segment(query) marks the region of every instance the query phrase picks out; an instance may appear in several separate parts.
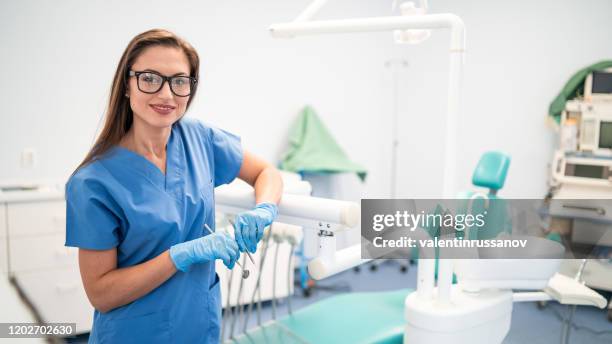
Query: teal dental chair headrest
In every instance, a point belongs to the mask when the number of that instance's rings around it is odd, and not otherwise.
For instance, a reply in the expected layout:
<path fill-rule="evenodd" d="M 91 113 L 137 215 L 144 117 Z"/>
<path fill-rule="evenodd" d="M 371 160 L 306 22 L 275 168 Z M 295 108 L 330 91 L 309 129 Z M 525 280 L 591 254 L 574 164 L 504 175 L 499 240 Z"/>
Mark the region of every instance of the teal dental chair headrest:
<path fill-rule="evenodd" d="M 488 188 L 494 191 L 501 189 L 504 185 L 511 159 L 509 156 L 500 152 L 487 152 L 482 155 L 476 168 L 473 173 L 472 182 L 474 185 Z"/>

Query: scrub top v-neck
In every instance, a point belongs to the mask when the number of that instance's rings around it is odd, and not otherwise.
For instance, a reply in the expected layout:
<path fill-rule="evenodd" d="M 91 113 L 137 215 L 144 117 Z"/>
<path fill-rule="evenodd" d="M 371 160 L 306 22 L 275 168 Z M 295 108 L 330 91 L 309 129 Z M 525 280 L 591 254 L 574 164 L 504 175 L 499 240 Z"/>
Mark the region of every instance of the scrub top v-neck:
<path fill-rule="evenodd" d="M 238 174 L 243 158 L 239 137 L 219 129 L 205 125 L 199 121 L 184 118 L 173 125 L 166 149 L 166 173 L 142 156 L 119 146 L 114 147 L 102 157 L 78 170 L 66 184 L 67 213 L 66 246 L 97 250 L 117 249 L 117 266 L 123 268 L 146 262 L 167 250 L 173 245 L 207 235 L 204 222 L 214 229 L 214 187 L 231 182 Z M 90 343 L 142 342 L 151 343 L 218 343 L 221 306 L 219 284 L 214 262 L 193 265 L 187 273 L 179 271 L 153 291 L 130 303 L 105 313 L 95 311 Z"/>

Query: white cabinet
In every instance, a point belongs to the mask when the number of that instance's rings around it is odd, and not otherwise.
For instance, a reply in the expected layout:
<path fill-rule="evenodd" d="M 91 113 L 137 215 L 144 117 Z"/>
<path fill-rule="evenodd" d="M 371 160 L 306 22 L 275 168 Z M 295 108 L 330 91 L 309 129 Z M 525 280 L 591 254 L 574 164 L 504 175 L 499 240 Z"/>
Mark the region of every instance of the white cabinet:
<path fill-rule="evenodd" d="M 32 303 L 41 317 L 46 322 L 76 323 L 76 329 L 77 333 L 90 332 L 93 319 L 93 309 L 90 305 L 83 288 L 82 283 L 78 269 L 70 268 L 54 268 L 42 270 L 18 273 L 16 276 L 20 288 Z"/>
<path fill-rule="evenodd" d="M 54 233 L 65 233 L 66 217 L 66 209 L 65 202 L 63 198 L 56 200 L 52 200 L 12 203 L 8 203 L 7 207 L 8 225 L 9 237 L 28 237 Z"/>
<path fill-rule="evenodd" d="M 44 322 L 65 322 L 77 324 L 77 333 L 90 332 L 94 310 L 87 298 L 82 283 L 78 266 L 78 249 L 65 247 L 66 208 L 63 194 L 59 190 L 54 194 L 49 192 L 39 197 L 36 191 L 24 191 L 19 194 L 4 194 L 5 199 L 0 198 L 0 246 L 0 264 L 3 264 Z"/>
<path fill-rule="evenodd" d="M 28 237 L 10 237 L 10 250 L 9 257 L 11 264 L 11 271 L 14 273 L 43 270 L 62 267 L 71 268 L 78 271 L 78 249 L 64 246 L 65 238 L 65 233 L 53 233 Z"/>

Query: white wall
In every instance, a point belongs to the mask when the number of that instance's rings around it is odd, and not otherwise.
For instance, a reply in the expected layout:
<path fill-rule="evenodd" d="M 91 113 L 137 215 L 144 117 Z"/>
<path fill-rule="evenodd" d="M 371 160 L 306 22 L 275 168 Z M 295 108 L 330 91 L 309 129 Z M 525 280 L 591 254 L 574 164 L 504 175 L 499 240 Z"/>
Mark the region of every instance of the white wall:
<path fill-rule="evenodd" d="M 462 17 L 467 27 L 467 48 L 458 152 L 457 186 L 461 189 L 470 188 L 472 172 L 481 154 L 487 150 L 501 150 L 513 156 L 503 195 L 516 198 L 542 198 L 546 190 L 547 167 L 556 143 L 556 134 L 546 126 L 545 118 L 550 103 L 570 76 L 580 68 L 603 59 L 612 59 L 612 28 L 610 24 L 612 1 L 554 1 L 550 0 L 530 1 L 493 1 L 475 0 L 467 1 L 431 0 L 431 12 L 454 12 Z M 405 74 L 403 108 L 406 114 L 403 127 L 405 136 L 402 148 L 405 152 L 401 166 L 405 174 L 416 178 L 405 178 L 400 186 L 403 196 L 433 196 L 441 193 L 441 175 L 443 128 L 442 118 L 447 103 L 442 99 L 446 89 L 447 58 L 438 53 L 447 47 L 448 37 L 442 34 L 437 34 L 423 45 L 402 50 L 395 48 L 393 53 L 406 55 L 412 65 Z"/>
<path fill-rule="evenodd" d="M 199 51 L 202 61 L 201 81 L 198 96 L 189 114 L 242 135 L 245 147 L 275 162 L 284 148 L 286 132 L 303 104 L 312 104 L 349 155 L 371 170 L 366 186 L 361 186 L 352 175 L 343 179 L 341 189 L 342 198 L 385 197 L 389 195 L 390 141 L 392 77 L 384 62 L 391 58 L 406 58 L 411 66 L 402 72 L 400 181 L 397 195 L 405 197 L 436 197 L 441 194 L 443 127 L 446 93 L 448 32 L 440 31 L 421 46 L 394 46 L 389 33 L 308 37 L 291 40 L 270 39 L 266 29 L 270 23 L 293 19 L 309 1 L 128 1 L 26 1 L 0 2 L 0 76 L 0 92 L 3 102 L 0 130 L 0 178 L 66 178 L 87 152 L 101 121 L 114 69 L 127 42 L 137 33 L 153 27 L 166 27 L 187 38 Z M 467 27 L 467 53 L 457 175 L 457 187 L 469 188 L 471 173 L 482 151 L 498 148 L 511 154 L 513 159 L 504 195 L 515 197 L 541 197 L 545 190 L 546 166 L 552 153 L 554 136 L 544 123 L 547 106 L 570 75 L 582 66 L 612 56 L 612 28 L 609 24 L 612 2 L 606 0 L 578 1 L 467 1 L 430 0 L 431 12 L 453 12 L 463 17 Z M 390 1 L 358 0 L 332 0 L 319 17 L 326 18 L 391 14 Z M 33 169 L 23 170 L 19 164 L 23 148 L 36 148 L 39 164 Z"/>

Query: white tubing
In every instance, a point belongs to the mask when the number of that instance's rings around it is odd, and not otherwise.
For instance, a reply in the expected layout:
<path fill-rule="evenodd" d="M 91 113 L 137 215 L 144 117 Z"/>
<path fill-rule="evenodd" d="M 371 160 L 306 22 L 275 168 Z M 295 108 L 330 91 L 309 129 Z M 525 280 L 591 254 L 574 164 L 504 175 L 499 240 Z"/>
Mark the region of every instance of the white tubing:
<path fill-rule="evenodd" d="M 332 232 L 354 227 L 359 223 L 360 215 L 360 211 L 359 207 L 356 203 L 315 197 L 284 194 L 283 195 L 279 205 L 279 212 L 278 221 L 313 229 L 323 229 Z M 216 207 L 222 212 L 228 214 L 235 214 L 243 211 L 250 210 L 255 206 L 255 197 L 253 189 L 235 188 L 223 186 L 216 189 L 215 194 Z"/>
<path fill-rule="evenodd" d="M 464 24 L 460 17 L 449 13 L 443 14 L 431 14 L 419 16 L 394 16 L 350 19 L 315 21 L 301 21 L 289 23 L 283 23 L 273 24 L 268 28 L 273 37 L 286 38 L 290 38 L 301 35 L 309 35 L 329 33 L 366 32 L 417 29 L 436 29 L 447 28 L 451 30 L 451 50 L 458 51 L 464 49 Z"/>
<path fill-rule="evenodd" d="M 370 259 L 361 259 L 361 249 L 360 245 L 355 245 L 338 251 L 331 257 L 318 257 L 310 261 L 308 265 L 308 270 L 309 274 L 313 279 L 318 280 L 322 279 L 364 263 L 370 261 Z"/>

